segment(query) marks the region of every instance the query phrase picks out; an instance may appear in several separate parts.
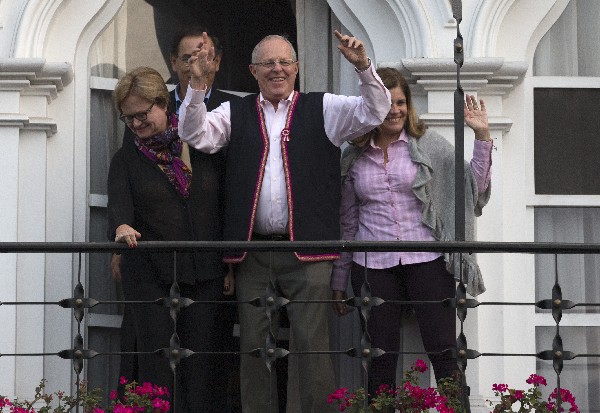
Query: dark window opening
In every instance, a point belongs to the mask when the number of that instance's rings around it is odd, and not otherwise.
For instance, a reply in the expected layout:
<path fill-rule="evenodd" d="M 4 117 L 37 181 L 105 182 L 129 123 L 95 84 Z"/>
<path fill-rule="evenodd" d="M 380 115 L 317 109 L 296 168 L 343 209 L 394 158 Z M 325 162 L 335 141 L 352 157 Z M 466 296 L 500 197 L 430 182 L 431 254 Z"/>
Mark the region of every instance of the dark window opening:
<path fill-rule="evenodd" d="M 535 194 L 578 195 L 596 195 L 600 193 L 600 90 L 580 88 L 535 88 L 534 93 L 534 154 Z"/>

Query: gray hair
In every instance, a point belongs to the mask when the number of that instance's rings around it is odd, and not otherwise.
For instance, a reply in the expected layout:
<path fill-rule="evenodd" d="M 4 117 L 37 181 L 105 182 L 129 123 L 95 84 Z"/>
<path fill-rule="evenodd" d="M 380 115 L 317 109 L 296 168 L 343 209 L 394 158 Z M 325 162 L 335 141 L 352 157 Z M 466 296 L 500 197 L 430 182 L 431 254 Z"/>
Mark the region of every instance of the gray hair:
<path fill-rule="evenodd" d="M 258 63 L 258 59 L 261 45 L 265 42 L 269 40 L 275 39 L 279 39 L 284 41 L 288 44 L 291 51 L 292 59 L 296 62 L 297 58 L 296 52 L 292 44 L 289 40 L 287 36 L 283 35 L 268 35 L 261 39 L 255 47 L 252 52 L 251 61 L 253 63 Z"/>

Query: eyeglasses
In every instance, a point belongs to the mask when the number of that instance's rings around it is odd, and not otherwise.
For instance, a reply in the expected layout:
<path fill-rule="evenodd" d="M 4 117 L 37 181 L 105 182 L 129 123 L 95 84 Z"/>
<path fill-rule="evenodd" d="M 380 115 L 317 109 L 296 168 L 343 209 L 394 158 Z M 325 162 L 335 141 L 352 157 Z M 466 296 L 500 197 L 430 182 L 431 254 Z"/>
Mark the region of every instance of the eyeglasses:
<path fill-rule="evenodd" d="M 178 58 L 184 65 L 189 66 L 189 62 L 188 62 L 191 56 L 191 55 L 186 54 L 179 57 Z"/>
<path fill-rule="evenodd" d="M 293 64 L 297 62 L 297 60 L 291 59 L 282 59 L 278 60 L 274 60 L 266 61 L 262 62 L 252 63 L 252 65 L 259 66 L 269 69 L 273 69 L 274 68 L 276 64 L 278 64 L 283 67 L 288 67 Z"/>
<path fill-rule="evenodd" d="M 136 119 L 140 121 L 144 121 L 146 120 L 148 115 L 152 110 L 152 109 L 156 102 L 153 102 L 149 108 L 147 110 L 130 115 L 126 115 L 122 114 L 118 118 L 123 122 L 127 124 L 131 124 L 132 123 L 134 119 Z"/>

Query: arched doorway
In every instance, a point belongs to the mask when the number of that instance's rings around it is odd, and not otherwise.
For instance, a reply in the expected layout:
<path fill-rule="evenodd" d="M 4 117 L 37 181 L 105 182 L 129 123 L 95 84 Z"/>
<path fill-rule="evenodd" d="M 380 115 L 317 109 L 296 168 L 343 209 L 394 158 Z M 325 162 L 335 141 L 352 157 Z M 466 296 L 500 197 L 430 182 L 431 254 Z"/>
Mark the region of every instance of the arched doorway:
<path fill-rule="evenodd" d="M 294 8 L 295 0 L 255 0 L 250 2 L 235 0 L 174 0 L 167 2 L 156 0 L 145 0 L 153 7 L 157 39 L 165 60 L 168 61 L 170 41 L 174 33 L 183 26 L 196 25 L 204 26 L 221 40 L 224 48 L 224 59 L 216 79 L 217 88 L 248 92 L 257 92 L 256 82 L 249 72 L 248 66 L 253 48 L 264 36 L 271 34 L 285 34 L 296 47 L 297 41 L 296 19 Z"/>

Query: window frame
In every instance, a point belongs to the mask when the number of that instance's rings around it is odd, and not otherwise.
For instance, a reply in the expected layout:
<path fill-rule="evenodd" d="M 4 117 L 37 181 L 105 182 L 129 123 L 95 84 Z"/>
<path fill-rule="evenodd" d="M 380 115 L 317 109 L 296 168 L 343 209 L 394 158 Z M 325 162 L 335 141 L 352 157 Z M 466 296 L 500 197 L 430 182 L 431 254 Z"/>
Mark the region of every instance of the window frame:
<path fill-rule="evenodd" d="M 525 164 L 526 192 L 526 208 L 531 211 L 532 230 L 536 207 L 553 207 L 572 208 L 591 207 L 600 208 L 600 195 L 541 195 L 535 193 L 534 150 L 534 111 L 535 107 L 534 92 L 536 88 L 571 89 L 600 89 L 600 77 L 537 76 L 525 79 L 525 100 L 527 109 L 525 115 L 528 120 L 525 136 L 525 160 L 530 160 Z M 578 314 L 564 313 L 560 325 L 566 327 L 600 327 L 600 314 L 582 313 Z M 547 313 L 533 313 L 534 328 L 552 326 L 556 325 L 551 315 Z M 534 289 L 535 287 L 535 264 L 533 259 L 532 267 L 534 274 Z M 534 241 L 535 234 L 531 233 L 531 240 Z"/>

